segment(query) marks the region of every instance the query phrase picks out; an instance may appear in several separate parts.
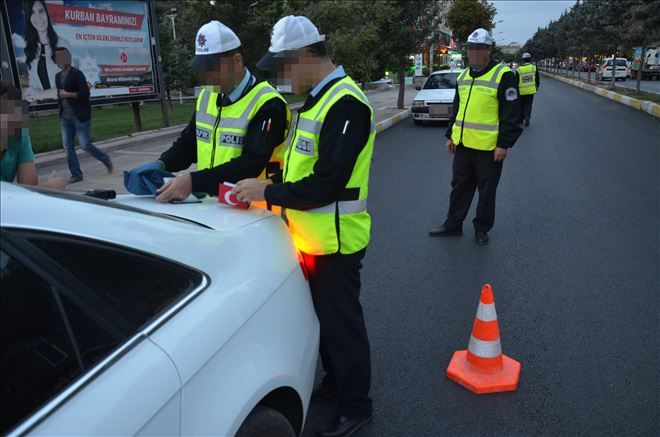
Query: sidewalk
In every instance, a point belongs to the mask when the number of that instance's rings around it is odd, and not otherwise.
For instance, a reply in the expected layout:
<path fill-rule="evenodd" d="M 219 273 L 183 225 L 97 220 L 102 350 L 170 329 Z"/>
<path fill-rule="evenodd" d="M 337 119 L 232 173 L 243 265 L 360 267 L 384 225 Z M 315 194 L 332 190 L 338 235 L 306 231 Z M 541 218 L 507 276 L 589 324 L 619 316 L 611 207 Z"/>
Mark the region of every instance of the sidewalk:
<path fill-rule="evenodd" d="M 185 125 L 178 125 L 151 131 L 141 132 L 100 142 L 94 144 L 111 155 L 114 165 L 114 170 L 113 174 L 108 174 L 104 166 L 85 152 L 78 150 L 78 155 L 84 175 L 84 181 L 66 186 L 67 190 L 79 192 L 94 189 L 112 189 L 118 193 L 126 193 L 123 184 L 123 171 L 131 169 L 139 165 L 158 159 L 161 153 L 170 147 Z M 376 90 L 367 94 L 375 113 L 377 128 L 379 132 L 392 126 L 410 115 L 410 106 L 417 91 L 412 87 L 408 86 L 405 93 L 404 110 L 397 109 L 396 104 L 398 93 L 398 87 L 388 90 Z M 35 161 L 40 178 L 45 178 L 54 172 L 58 176 L 68 179 L 70 175 L 66 162 L 66 156 L 64 150 L 57 150 L 36 155 Z M 290 106 L 294 113 L 303 104 L 295 104 Z M 195 170 L 193 165 L 188 171 Z"/>

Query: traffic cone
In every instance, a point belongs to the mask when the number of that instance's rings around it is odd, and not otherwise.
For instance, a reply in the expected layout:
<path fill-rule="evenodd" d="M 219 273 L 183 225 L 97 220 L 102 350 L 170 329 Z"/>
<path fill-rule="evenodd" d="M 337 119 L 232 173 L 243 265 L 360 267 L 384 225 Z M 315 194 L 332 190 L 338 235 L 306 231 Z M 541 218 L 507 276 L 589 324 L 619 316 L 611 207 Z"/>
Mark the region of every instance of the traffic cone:
<path fill-rule="evenodd" d="M 489 284 L 485 284 L 482 289 L 481 296 L 471 336 L 467 350 L 460 350 L 455 352 L 447 369 L 447 377 L 475 393 L 479 394 L 510 391 L 516 390 L 518 384 L 521 367 L 520 363 L 502 354 L 497 317 L 496 313 L 492 288 Z"/>

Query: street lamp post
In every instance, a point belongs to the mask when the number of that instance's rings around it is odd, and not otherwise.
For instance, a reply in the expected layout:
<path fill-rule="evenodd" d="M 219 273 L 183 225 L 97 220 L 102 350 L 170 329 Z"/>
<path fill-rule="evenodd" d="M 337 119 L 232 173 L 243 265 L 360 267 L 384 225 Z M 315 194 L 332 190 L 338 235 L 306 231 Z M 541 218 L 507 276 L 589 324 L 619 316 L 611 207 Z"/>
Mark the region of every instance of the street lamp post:
<path fill-rule="evenodd" d="M 177 15 L 177 8 L 171 8 L 170 13 L 166 15 L 171 21 L 172 26 L 173 40 L 173 41 L 177 41 L 176 40 L 175 19 Z"/>

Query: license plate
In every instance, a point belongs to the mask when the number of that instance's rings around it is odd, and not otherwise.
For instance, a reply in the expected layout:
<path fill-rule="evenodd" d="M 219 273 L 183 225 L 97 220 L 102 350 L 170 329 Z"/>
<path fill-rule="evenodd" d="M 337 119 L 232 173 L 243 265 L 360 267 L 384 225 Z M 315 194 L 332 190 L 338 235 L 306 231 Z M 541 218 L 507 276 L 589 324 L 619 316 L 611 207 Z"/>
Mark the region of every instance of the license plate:
<path fill-rule="evenodd" d="M 433 115 L 443 115 L 441 116 L 449 115 L 451 111 L 451 106 L 449 105 L 430 105 L 430 114 Z"/>

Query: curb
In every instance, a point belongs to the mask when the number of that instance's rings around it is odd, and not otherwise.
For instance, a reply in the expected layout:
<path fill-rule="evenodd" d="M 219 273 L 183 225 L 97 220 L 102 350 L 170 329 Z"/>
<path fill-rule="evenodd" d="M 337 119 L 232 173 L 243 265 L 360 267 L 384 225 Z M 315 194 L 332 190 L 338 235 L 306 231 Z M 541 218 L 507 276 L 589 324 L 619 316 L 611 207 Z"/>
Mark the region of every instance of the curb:
<path fill-rule="evenodd" d="M 158 140 L 164 140 L 178 135 L 187 124 L 182 124 L 154 130 L 138 132 L 125 136 L 93 143 L 95 146 L 107 153 L 112 151 L 145 143 L 149 141 Z M 35 164 L 38 167 L 44 167 L 61 164 L 67 162 L 66 153 L 61 149 L 37 154 L 35 157 Z M 410 115 L 411 111 L 407 109 L 388 118 L 377 123 L 376 128 L 378 133 L 396 124 Z M 294 111 L 302 107 L 303 103 L 290 104 L 290 109 Z M 77 148 L 76 152 L 79 157 L 85 156 L 85 152 Z"/>
<path fill-rule="evenodd" d="M 538 71 L 542 75 L 557 80 L 593 93 L 599 95 L 608 99 L 625 105 L 632 108 L 646 113 L 656 118 L 660 118 L 660 104 L 649 101 L 636 99 L 616 92 L 606 90 L 600 87 L 579 81 L 567 78 L 542 71 Z"/>
<path fill-rule="evenodd" d="M 154 130 L 137 132 L 124 136 L 97 142 L 93 145 L 107 153 L 116 150 L 141 144 L 155 140 L 164 140 L 178 135 L 187 124 L 180 124 Z M 35 164 L 38 167 L 43 167 L 61 164 L 67 161 L 66 154 L 63 149 L 40 153 L 35 155 Z M 303 103 L 297 103 L 289 106 L 292 111 L 299 109 Z M 76 153 L 79 158 L 84 156 L 85 152 L 76 147 Z"/>
<path fill-rule="evenodd" d="M 411 108 L 402 111 L 386 119 L 381 121 L 376 124 L 376 129 L 377 133 L 378 133 L 393 126 L 411 115 Z"/>

